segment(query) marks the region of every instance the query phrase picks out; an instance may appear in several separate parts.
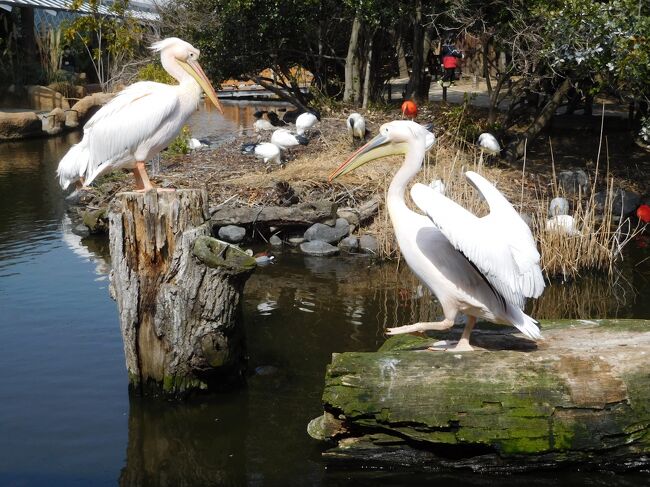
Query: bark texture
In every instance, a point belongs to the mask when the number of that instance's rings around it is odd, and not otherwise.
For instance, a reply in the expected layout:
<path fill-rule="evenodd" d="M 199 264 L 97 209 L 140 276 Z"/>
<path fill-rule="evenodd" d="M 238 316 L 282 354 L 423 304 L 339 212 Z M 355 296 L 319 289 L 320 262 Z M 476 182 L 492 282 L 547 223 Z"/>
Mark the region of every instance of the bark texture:
<path fill-rule="evenodd" d="M 109 215 L 111 257 L 112 261 L 111 292 L 118 305 L 130 386 L 140 392 L 178 396 L 201 389 L 217 389 L 242 380 L 245 362 L 244 335 L 240 320 L 240 297 L 246 280 L 255 266 L 255 261 L 242 252 L 210 237 L 206 192 L 199 190 L 179 190 L 173 192 L 119 193 L 112 202 Z"/>
<path fill-rule="evenodd" d="M 516 471 L 579 463 L 586 467 L 622 470 L 647 466 L 650 462 L 650 321 L 603 320 L 545 323 L 543 328 L 545 339 L 537 345 L 523 338 L 490 329 L 472 333 L 473 344 L 486 350 L 467 353 L 430 352 L 424 349 L 436 340 L 404 335 L 392 338 L 376 353 L 335 353 L 327 370 L 323 399 L 325 414 L 309 423 L 308 432 L 317 439 L 337 439 L 338 445 L 323 454 L 331 460 L 348 460 L 434 469 L 468 468 L 479 471 Z"/>

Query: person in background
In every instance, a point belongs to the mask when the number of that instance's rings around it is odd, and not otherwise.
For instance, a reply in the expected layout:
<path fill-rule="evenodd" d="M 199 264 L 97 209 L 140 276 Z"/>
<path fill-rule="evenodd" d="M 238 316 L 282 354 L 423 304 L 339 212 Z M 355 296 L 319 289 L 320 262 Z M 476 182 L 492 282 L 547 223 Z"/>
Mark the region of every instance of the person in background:
<path fill-rule="evenodd" d="M 453 85 L 455 80 L 455 71 L 458 66 L 458 59 L 463 58 L 462 52 L 456 49 L 454 45 L 451 37 L 449 37 L 442 46 L 440 54 L 442 61 L 442 65 L 444 69 L 444 74 L 441 81 Z"/>

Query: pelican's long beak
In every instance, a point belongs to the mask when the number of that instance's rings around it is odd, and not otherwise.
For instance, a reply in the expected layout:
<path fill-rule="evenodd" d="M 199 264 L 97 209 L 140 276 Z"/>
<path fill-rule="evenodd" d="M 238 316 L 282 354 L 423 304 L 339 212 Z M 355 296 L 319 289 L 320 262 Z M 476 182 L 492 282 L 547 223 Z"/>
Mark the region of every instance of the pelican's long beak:
<path fill-rule="evenodd" d="M 330 181 L 355 169 L 371 161 L 384 157 L 400 154 L 405 154 L 407 149 L 407 143 L 392 143 L 383 135 L 379 134 L 366 144 L 359 149 L 347 160 L 333 172 L 328 176 Z"/>
<path fill-rule="evenodd" d="M 180 66 L 190 74 L 199 84 L 207 96 L 221 114 L 223 114 L 223 110 L 213 87 L 197 60 L 188 59 L 187 62 L 178 59 Z"/>

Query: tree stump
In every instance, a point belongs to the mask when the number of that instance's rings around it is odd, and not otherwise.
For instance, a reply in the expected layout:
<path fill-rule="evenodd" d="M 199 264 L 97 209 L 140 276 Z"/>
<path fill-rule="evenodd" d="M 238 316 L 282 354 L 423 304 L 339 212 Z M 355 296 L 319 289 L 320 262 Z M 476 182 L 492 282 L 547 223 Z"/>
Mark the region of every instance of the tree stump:
<path fill-rule="evenodd" d="M 118 306 L 130 387 L 137 392 L 181 396 L 193 391 L 222 388 L 242 381 L 245 364 L 244 330 L 240 323 L 240 300 L 245 282 L 255 267 L 255 261 L 240 250 L 210 237 L 207 192 L 199 190 L 178 190 L 173 192 L 119 193 L 112 201 L 109 214 L 111 261 L 111 293 Z"/>
<path fill-rule="evenodd" d="M 575 464 L 585 467 L 620 470 L 640 468 L 650 464 L 650 321 L 615 320 L 583 321 L 542 323 L 545 339 L 537 344 L 493 328 L 472 333 L 473 343 L 487 350 L 465 353 L 430 352 L 424 349 L 437 339 L 401 335 L 389 339 L 378 352 L 334 354 L 326 373 L 323 399 L 325 414 L 309 423 L 308 431 L 312 437 L 323 440 L 336 440 L 339 444 L 323 454 L 330 462 L 352 460 L 368 465 L 407 466 L 411 469 L 447 469 L 466 468 L 478 471 L 508 472 Z"/>

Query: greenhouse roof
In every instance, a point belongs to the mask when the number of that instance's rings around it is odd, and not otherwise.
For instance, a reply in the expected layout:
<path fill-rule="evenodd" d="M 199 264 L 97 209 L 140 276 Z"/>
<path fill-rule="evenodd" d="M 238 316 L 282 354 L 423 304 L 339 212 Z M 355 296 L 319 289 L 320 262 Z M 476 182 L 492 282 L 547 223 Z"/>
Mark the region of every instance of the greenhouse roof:
<path fill-rule="evenodd" d="M 15 7 L 30 7 L 54 11 L 68 11 L 86 13 L 91 13 L 92 11 L 88 4 L 84 2 L 79 9 L 70 9 L 71 0 L 0 0 L 0 7 L 6 6 Z M 155 9 L 155 3 L 147 1 L 139 0 L 131 3 L 131 8 L 127 10 L 127 14 L 139 20 L 150 22 L 159 21 L 159 16 Z M 101 4 L 98 9 L 99 13 L 105 15 L 113 15 L 107 4 Z"/>

